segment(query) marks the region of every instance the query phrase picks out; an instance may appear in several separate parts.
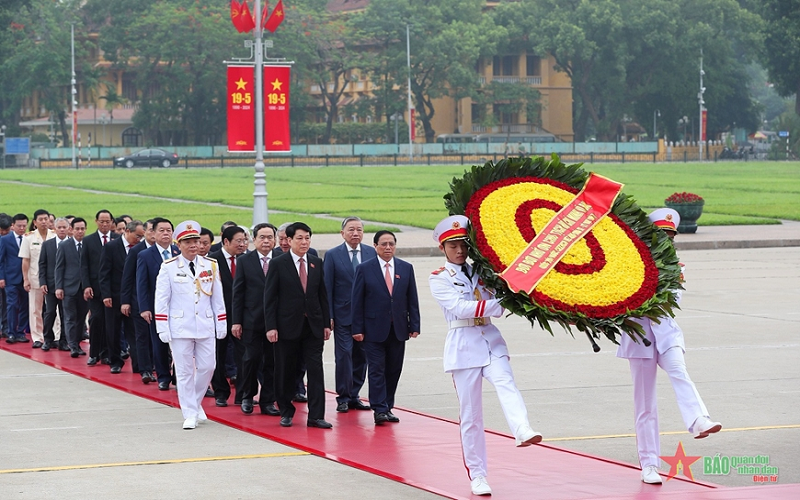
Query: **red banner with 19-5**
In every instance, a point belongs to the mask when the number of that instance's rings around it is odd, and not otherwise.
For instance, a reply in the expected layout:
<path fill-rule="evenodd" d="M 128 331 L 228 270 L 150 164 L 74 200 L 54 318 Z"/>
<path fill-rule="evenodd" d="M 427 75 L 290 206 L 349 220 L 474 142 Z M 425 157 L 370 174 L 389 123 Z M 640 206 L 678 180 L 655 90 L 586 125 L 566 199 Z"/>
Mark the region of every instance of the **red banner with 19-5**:
<path fill-rule="evenodd" d="M 228 139 L 228 150 L 232 152 L 255 152 L 255 112 L 254 71 L 252 66 L 228 66 L 228 107 L 227 111 Z M 289 89 L 290 83 L 290 66 L 265 66 L 263 75 L 264 89 L 263 93 L 264 125 L 264 152 L 287 152 L 291 151 L 289 119 L 290 113 Z"/>

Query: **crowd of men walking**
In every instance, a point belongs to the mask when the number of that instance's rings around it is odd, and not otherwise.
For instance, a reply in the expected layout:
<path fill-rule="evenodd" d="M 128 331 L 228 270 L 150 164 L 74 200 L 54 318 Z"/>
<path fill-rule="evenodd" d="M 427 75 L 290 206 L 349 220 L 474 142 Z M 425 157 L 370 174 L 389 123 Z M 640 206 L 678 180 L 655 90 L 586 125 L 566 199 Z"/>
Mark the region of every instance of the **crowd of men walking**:
<path fill-rule="evenodd" d="M 251 414 L 257 404 L 261 414 L 280 417 L 280 425 L 291 426 L 296 402 L 308 402 L 308 427 L 332 428 L 324 418 L 323 346 L 330 336 L 335 335 L 337 411 L 374 410 L 376 424 L 400 421 L 391 411 L 402 367 L 405 340 L 419 334 L 419 309 L 412 265 L 394 258 L 396 236 L 388 231 L 377 232 L 373 246 L 361 243 L 365 232 L 360 218 L 350 216 L 342 222 L 343 244 L 327 252 L 324 262 L 310 245 L 312 228 L 300 222 L 279 227 L 266 223 L 248 229 L 228 220 L 220 229 L 220 241 L 215 244 L 212 231 L 188 220 L 174 227 L 171 221 L 158 217 L 143 221 L 124 215 L 115 218 L 109 210 L 98 210 L 93 221 L 97 230 L 87 235 L 87 220 L 74 216 L 56 217 L 42 209 L 35 212 L 31 221 L 25 214 L 0 214 L 0 304 L 3 337 L 7 343 L 28 343 L 44 351 L 64 351 L 74 358 L 87 356 L 87 365 L 108 365 L 112 374 L 120 374 L 127 362 L 145 385 L 153 383 L 163 392 L 180 383 L 174 343 L 177 306 L 181 317 L 192 313 L 179 295 L 183 282 L 195 287 L 195 315 L 205 315 L 207 311 L 198 309 L 204 284 L 219 281 L 225 315 L 219 317 L 210 363 L 213 372 L 203 396 L 214 397 L 216 406 L 228 406 L 232 394 L 242 413 Z M 365 404 L 359 396 L 370 365 L 370 405 Z M 374 273 L 359 272 L 359 265 L 378 258 L 377 248 L 384 268 L 375 263 Z M 195 423 L 206 418 L 201 407 L 184 414 Z M 354 280 L 359 282 L 358 310 L 351 309 Z M 378 277 L 384 298 L 370 289 L 372 274 Z M 159 275 L 168 273 L 174 260 L 175 274 L 159 288 Z M 192 354 L 198 371 L 204 354 Z"/>

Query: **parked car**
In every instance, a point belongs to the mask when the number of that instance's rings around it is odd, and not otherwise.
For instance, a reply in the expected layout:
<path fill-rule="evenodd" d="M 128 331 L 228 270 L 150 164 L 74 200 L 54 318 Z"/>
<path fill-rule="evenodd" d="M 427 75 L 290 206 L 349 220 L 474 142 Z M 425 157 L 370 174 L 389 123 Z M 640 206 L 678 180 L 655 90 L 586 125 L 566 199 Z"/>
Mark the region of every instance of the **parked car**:
<path fill-rule="evenodd" d="M 165 168 L 178 163 L 179 159 L 177 154 L 168 152 L 160 149 L 145 149 L 129 155 L 121 157 L 115 158 L 114 163 L 115 166 L 123 166 L 127 168 L 131 168 L 135 166 L 157 166 Z"/>

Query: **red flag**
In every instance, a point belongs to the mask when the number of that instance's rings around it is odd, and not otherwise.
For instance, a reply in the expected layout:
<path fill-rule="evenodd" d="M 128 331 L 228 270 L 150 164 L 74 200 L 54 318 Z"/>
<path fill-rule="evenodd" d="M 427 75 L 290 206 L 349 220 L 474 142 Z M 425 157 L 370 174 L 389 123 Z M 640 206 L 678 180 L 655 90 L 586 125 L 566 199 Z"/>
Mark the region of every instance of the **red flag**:
<path fill-rule="evenodd" d="M 260 26 L 263 28 L 266 25 L 268 9 L 268 2 L 264 1 L 262 6 L 262 10 Z"/>
<path fill-rule="evenodd" d="M 231 19 L 232 23 L 238 32 L 242 32 L 241 25 L 241 5 L 235 0 L 231 0 Z"/>
<path fill-rule="evenodd" d="M 254 29 L 256 25 L 252 15 L 247 4 L 247 0 L 242 0 L 242 10 L 240 14 L 242 32 L 248 32 Z"/>
<path fill-rule="evenodd" d="M 282 0 L 279 0 L 276 6 L 264 27 L 271 32 L 274 32 L 282 22 L 285 16 Z"/>

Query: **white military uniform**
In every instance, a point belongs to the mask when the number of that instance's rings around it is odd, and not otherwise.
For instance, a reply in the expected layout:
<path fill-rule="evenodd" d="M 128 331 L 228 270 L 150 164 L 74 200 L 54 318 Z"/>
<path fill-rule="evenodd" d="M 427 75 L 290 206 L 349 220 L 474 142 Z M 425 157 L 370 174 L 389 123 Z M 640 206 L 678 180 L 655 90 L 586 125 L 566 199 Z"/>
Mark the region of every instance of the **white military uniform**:
<path fill-rule="evenodd" d="M 460 405 L 460 427 L 464 460 L 471 479 L 487 476 L 487 458 L 482 411 L 482 381 L 484 377 L 495 386 L 499 400 L 510 429 L 517 439 L 518 445 L 533 433 L 530 428 L 525 404 L 514 382 L 507 346 L 498 328 L 491 323 L 490 317 L 500 317 L 504 311 L 491 291 L 479 283 L 477 275 L 470 278 L 463 273 L 460 266 L 447 262 L 445 266 L 429 275 L 429 284 L 433 296 L 440 306 L 449 325 L 444 351 L 444 371 L 452 374 Z M 471 268 L 467 265 L 468 272 L 472 273 Z"/>
<path fill-rule="evenodd" d="M 658 324 L 646 318 L 630 318 L 642 326 L 650 345 L 646 347 L 640 338 L 637 343 L 626 334 L 622 334 L 617 352 L 617 357 L 628 359 L 632 376 L 634 393 L 635 427 L 640 464 L 643 470 L 650 466 L 658 467 L 661 461 L 656 387 L 657 367 L 660 366 L 667 374 L 672 385 L 683 420 L 688 431 L 694 433 L 693 427 L 700 418 L 709 416 L 705 405 L 687 371 L 684 357 L 685 347 L 682 330 L 672 317 L 661 317 Z M 676 289 L 676 298 L 679 303 L 683 292 Z M 681 263 L 682 277 L 684 267 Z"/>
<path fill-rule="evenodd" d="M 224 338 L 227 330 L 227 321 L 222 286 L 214 259 L 198 256 L 194 259 L 195 275 L 191 274 L 189 262 L 180 255 L 162 263 L 157 279 L 155 295 L 155 311 L 156 331 L 162 341 L 169 342 L 175 366 L 179 402 L 185 419 L 204 417 L 201 403 L 213 374 L 216 360 L 215 351 L 215 338 Z"/>
<path fill-rule="evenodd" d="M 19 250 L 18 257 L 29 259 L 29 268 L 27 278 L 30 284 L 31 288 L 29 292 L 29 324 L 32 342 L 44 342 L 44 329 L 42 312 L 44 300 L 44 295 L 40 287 L 39 274 L 39 266 L 38 266 L 42 245 L 45 241 L 56 237 L 55 232 L 48 230 L 44 239 L 36 228 L 35 230 L 25 235 L 23 239 Z"/>

